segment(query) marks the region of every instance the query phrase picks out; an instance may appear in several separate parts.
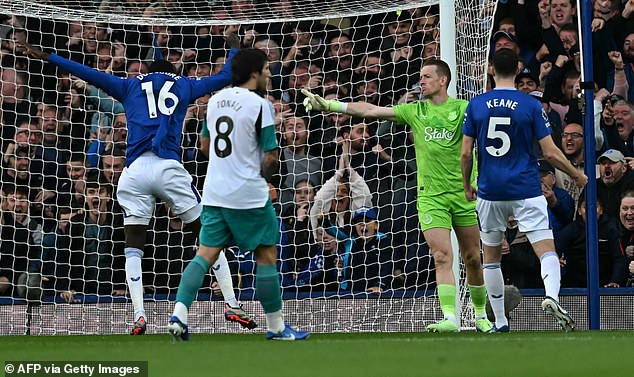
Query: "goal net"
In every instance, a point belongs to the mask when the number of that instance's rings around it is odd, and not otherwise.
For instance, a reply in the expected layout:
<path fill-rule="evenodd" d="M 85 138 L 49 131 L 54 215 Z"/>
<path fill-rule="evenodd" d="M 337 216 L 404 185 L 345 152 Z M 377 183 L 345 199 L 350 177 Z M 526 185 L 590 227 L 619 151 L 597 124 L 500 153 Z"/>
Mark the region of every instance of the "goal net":
<path fill-rule="evenodd" d="M 456 97 L 468 99 L 484 90 L 489 34 L 495 6 L 494 0 L 418 1 L 369 0 L 189 1 L 63 1 L 0 0 L 1 120 L 2 168 L 0 268 L 0 334 L 127 333 L 134 318 L 125 285 L 123 216 L 115 190 L 125 163 L 127 124 L 122 105 L 95 86 L 45 62 L 25 57 L 14 50 L 17 42 L 27 42 L 44 50 L 120 77 L 132 77 L 147 72 L 148 64 L 155 59 L 170 60 L 182 76 L 201 77 L 215 74 L 224 66 L 228 51 L 223 34 L 236 31 L 243 46 L 265 50 L 273 73 L 266 95 L 275 109 L 281 165 L 270 192 L 280 220 L 281 242 L 278 246 L 285 314 L 290 322 L 314 332 L 353 331 L 418 331 L 439 316 L 433 262 L 420 229 L 416 209 L 416 166 L 409 127 L 333 114 L 305 113 L 300 88 L 304 87 L 327 98 L 364 101 L 387 106 L 419 100 L 419 70 L 425 60 L 440 57 L 451 63 Z M 162 332 L 184 267 L 196 252 L 196 235 L 183 231 L 183 224 L 159 201 L 149 228 L 142 264 L 149 332 Z M 198 190 L 202 190 L 208 163 L 199 143 L 209 95 L 192 102 L 183 126 L 182 159 Z M 188 318 L 195 332 L 235 332 L 239 327 L 223 322 L 221 298 L 209 273 Z M 265 317 L 254 298 L 255 264 L 253 253 L 232 247 L 226 250 L 237 296 L 262 325 Z M 350 169 L 341 169 L 341 143 L 351 144 Z M 354 239 L 361 234 L 373 240 L 364 250 Z M 472 325 L 469 309 L 462 311 L 463 327 Z M 324 222 L 339 227 L 338 236 L 325 231 Z M 465 307 L 469 306 L 463 289 L 460 296 Z"/>

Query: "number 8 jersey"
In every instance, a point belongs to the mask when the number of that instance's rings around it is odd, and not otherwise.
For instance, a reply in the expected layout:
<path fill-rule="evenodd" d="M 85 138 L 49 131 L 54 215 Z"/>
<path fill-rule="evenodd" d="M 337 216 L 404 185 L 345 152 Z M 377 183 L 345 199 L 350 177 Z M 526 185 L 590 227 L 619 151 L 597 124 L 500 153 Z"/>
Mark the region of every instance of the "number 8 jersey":
<path fill-rule="evenodd" d="M 518 200 L 542 196 L 541 179 L 534 150 L 534 143 L 545 137 L 550 137 L 551 131 L 549 122 L 540 102 L 533 97 L 515 89 L 505 88 L 497 88 L 472 99 L 467 107 L 463 125 L 463 134 L 476 139 L 478 167 L 478 198 L 494 201 Z"/>
<path fill-rule="evenodd" d="M 268 101 L 248 89 L 237 87 L 225 89 L 212 96 L 208 103 L 206 125 L 210 137 L 209 164 L 203 190 L 202 205 L 236 209 L 248 209 L 264 207 L 269 198 L 268 184 L 261 175 L 263 153 L 274 150 L 278 148 L 275 132 L 273 107 Z"/>

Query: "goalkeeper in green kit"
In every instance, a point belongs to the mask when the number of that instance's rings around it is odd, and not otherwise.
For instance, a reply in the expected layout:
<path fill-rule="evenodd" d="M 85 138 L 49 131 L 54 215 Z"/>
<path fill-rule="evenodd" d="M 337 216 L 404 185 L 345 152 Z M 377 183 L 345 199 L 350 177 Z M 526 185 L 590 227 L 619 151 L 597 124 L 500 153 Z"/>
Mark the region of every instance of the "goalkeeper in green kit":
<path fill-rule="evenodd" d="M 422 230 L 435 262 L 438 295 L 444 318 L 438 322 L 426 326 L 429 332 L 456 332 L 460 330 L 459 322 L 456 316 L 456 288 L 452 270 L 453 257 L 450 233 L 452 226 L 457 235 L 461 256 L 466 267 L 467 281 L 476 316 L 476 330 L 489 333 L 494 327 L 485 316 L 486 297 L 480 253 L 480 244 L 478 224 L 474 202 L 468 202 L 464 194 L 460 161 L 463 119 L 468 102 L 448 97 L 447 89 L 451 78 L 450 67 L 443 61 L 434 59 L 425 62 L 420 72 L 420 84 L 424 101 L 390 107 L 383 107 L 363 102 L 346 103 L 325 99 L 302 88 L 302 92 L 307 98 L 303 101 L 307 111 L 311 110 L 344 113 L 357 117 L 382 119 L 410 125 L 413 132 L 418 174 L 418 192 L 417 205 L 419 220 Z M 473 177 L 477 176 L 474 165 Z"/>

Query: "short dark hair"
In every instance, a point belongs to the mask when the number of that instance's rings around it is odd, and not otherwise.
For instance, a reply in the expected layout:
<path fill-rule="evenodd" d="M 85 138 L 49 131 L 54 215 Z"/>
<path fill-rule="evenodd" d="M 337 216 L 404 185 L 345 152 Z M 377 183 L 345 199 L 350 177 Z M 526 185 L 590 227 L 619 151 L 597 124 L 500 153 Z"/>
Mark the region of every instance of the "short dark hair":
<path fill-rule="evenodd" d="M 166 60 L 161 59 L 153 61 L 150 66 L 148 68 L 148 72 L 152 73 L 153 72 L 175 73 L 175 69 L 172 63 Z"/>
<path fill-rule="evenodd" d="M 5 183 L 2 187 L 3 192 L 5 196 L 20 194 L 28 198 L 29 194 L 29 190 L 28 187 L 21 185 L 16 185 L 12 183 Z"/>
<path fill-rule="evenodd" d="M 84 166 L 86 163 L 86 155 L 82 152 L 73 152 L 68 160 L 70 162 L 81 162 Z"/>
<path fill-rule="evenodd" d="M 569 70 L 566 72 L 562 81 L 562 85 L 564 85 L 567 80 L 575 80 L 579 79 L 581 74 L 579 72 L 574 69 L 570 70 Z"/>
<path fill-rule="evenodd" d="M 630 197 L 634 198 L 634 190 L 627 190 L 623 192 L 620 197 L 622 201 L 623 198 Z"/>
<path fill-rule="evenodd" d="M 576 24 L 572 23 L 569 23 L 564 25 L 560 28 L 560 32 L 563 31 L 568 31 L 575 32 L 578 36 L 578 28 Z"/>
<path fill-rule="evenodd" d="M 121 157 L 125 158 L 126 157 L 126 153 L 125 148 L 119 145 L 115 145 L 111 150 L 110 153 L 106 152 L 105 151 L 104 155 L 110 155 L 114 157 Z"/>
<path fill-rule="evenodd" d="M 16 118 L 15 123 L 16 128 L 20 128 L 23 124 L 33 125 L 37 125 L 37 120 L 32 118 L 31 116 L 18 115 Z"/>
<path fill-rule="evenodd" d="M 439 76 L 446 76 L 447 78 L 447 84 L 448 86 L 451 81 L 451 70 L 448 64 L 444 61 L 440 59 L 434 59 L 429 59 L 424 62 L 423 67 L 428 66 L 435 66 L 437 72 Z"/>
<path fill-rule="evenodd" d="M 71 214 L 72 212 L 71 207 L 65 206 L 59 206 L 57 210 L 57 218 L 60 219 L 61 217 L 61 215 L 67 214 Z"/>
<path fill-rule="evenodd" d="M 87 176 L 85 180 L 85 187 L 86 189 L 91 188 L 96 188 L 98 189 L 100 185 L 99 174 L 97 173 L 92 173 Z"/>
<path fill-rule="evenodd" d="M 235 86 L 239 86 L 249 81 L 252 73 L 261 72 L 267 62 L 267 58 L 266 53 L 259 49 L 248 48 L 246 49 L 242 49 L 236 54 L 235 54 L 231 60 L 232 84 Z"/>
<path fill-rule="evenodd" d="M 330 45 L 332 44 L 332 40 L 336 38 L 345 37 L 351 40 L 350 36 L 345 32 L 341 30 L 337 29 L 327 35 L 325 40 L 326 44 Z"/>
<path fill-rule="evenodd" d="M 580 194 L 578 199 L 577 208 L 581 208 L 585 206 L 586 202 L 586 198 L 585 191 Z M 605 200 L 600 196 L 602 195 L 597 195 L 596 202 L 597 206 L 602 206 L 600 207 L 605 208 Z M 627 196 L 629 197 L 633 197 L 632 195 L 634 192 L 630 191 L 629 194 L 625 191 L 621 196 L 619 203 L 619 211 L 620 209 L 620 202 L 623 198 Z"/>
<path fill-rule="evenodd" d="M 514 77 L 517 71 L 518 63 L 518 55 L 512 50 L 507 48 L 503 48 L 497 50 L 494 54 L 492 61 L 496 76 L 503 77 Z"/>
<path fill-rule="evenodd" d="M 127 72 L 131 66 L 132 65 L 136 63 L 137 63 L 140 65 L 145 65 L 147 68 L 147 63 L 144 61 L 137 59 L 129 59 L 128 61 L 127 59 L 125 70 Z"/>

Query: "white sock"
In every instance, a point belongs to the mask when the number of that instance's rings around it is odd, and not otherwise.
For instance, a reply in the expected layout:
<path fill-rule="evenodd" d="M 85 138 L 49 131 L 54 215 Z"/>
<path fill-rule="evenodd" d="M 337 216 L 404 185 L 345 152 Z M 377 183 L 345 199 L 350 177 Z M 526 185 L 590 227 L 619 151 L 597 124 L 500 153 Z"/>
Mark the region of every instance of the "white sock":
<path fill-rule="evenodd" d="M 236 308 L 240 305 L 239 304 L 236 298 L 232 280 L 231 272 L 228 265 L 224 250 L 222 250 L 219 254 L 218 258 L 216 262 L 212 267 L 213 272 L 217 280 L 219 286 L 222 292 L 225 302 L 230 306 Z"/>
<path fill-rule="evenodd" d="M 500 263 L 487 263 L 483 265 L 483 275 L 487 291 L 487 295 L 495 316 L 495 326 L 498 328 L 508 325 L 508 321 L 505 315 L 504 298 L 504 278 L 500 267 Z"/>
<path fill-rule="evenodd" d="M 145 317 L 143 298 L 143 286 L 142 277 L 141 260 L 143 253 L 140 249 L 132 248 L 125 248 L 125 252 L 126 260 L 125 264 L 126 276 L 126 280 L 128 285 L 128 289 L 132 302 L 134 310 L 134 317 L 136 322 L 141 316 Z"/>
<path fill-rule="evenodd" d="M 268 331 L 275 333 L 280 333 L 285 329 L 285 325 L 283 320 L 282 311 L 281 310 L 274 312 L 270 313 L 266 313 L 266 317 L 267 327 Z"/>
<path fill-rule="evenodd" d="M 560 289 L 560 284 L 561 276 L 559 258 L 556 252 L 552 251 L 544 253 L 540 258 L 541 266 L 541 274 L 545 289 L 545 295 L 559 301 L 558 297 Z"/>
<path fill-rule="evenodd" d="M 188 314 L 188 310 L 186 306 L 181 302 L 177 302 L 175 305 L 174 309 L 173 316 L 176 316 L 182 323 L 186 325 L 188 322 L 188 317 L 187 319 Z"/>

